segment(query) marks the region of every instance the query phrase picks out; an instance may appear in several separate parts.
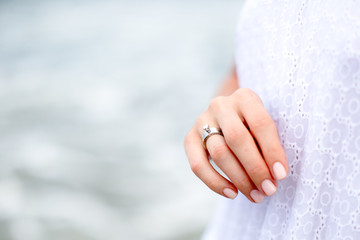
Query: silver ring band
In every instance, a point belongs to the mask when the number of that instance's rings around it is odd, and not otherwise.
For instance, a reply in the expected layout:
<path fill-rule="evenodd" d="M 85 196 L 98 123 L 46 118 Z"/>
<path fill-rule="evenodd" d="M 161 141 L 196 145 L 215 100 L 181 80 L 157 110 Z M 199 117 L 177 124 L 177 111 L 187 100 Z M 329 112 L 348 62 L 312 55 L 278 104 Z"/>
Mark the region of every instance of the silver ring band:
<path fill-rule="evenodd" d="M 219 135 L 223 136 L 222 130 L 219 128 L 210 128 L 208 124 L 207 124 L 203 126 L 204 132 L 202 138 L 204 148 L 207 150 L 206 141 L 207 143 L 208 138 L 214 135 Z"/>

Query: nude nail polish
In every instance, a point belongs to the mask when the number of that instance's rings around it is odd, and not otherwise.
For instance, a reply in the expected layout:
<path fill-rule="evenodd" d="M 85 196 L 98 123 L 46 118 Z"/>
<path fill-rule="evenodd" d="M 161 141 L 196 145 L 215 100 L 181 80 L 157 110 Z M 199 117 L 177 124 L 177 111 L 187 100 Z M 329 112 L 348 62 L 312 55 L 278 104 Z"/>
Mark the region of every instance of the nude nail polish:
<path fill-rule="evenodd" d="M 267 179 L 263 181 L 261 185 L 263 190 L 267 196 L 271 196 L 272 195 L 276 192 L 277 188 L 276 187 L 270 180 Z"/>
<path fill-rule="evenodd" d="M 232 199 L 234 199 L 237 195 L 237 193 L 231 189 L 229 188 L 225 188 L 223 191 L 224 195 L 229 198 Z"/>
<path fill-rule="evenodd" d="M 281 180 L 285 178 L 287 175 L 286 171 L 284 167 L 280 162 L 275 162 L 277 163 L 273 164 L 273 170 L 275 177 L 277 180 Z"/>
<path fill-rule="evenodd" d="M 266 196 L 259 191 L 257 190 L 252 190 L 250 193 L 251 198 L 257 203 L 259 203 L 263 201 L 265 197 Z"/>

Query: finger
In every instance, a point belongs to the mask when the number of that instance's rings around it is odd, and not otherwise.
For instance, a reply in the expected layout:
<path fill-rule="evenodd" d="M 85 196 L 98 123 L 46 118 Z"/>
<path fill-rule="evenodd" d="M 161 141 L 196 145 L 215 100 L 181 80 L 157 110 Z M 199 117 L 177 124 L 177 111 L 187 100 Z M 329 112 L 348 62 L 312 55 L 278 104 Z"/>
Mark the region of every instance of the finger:
<path fill-rule="evenodd" d="M 226 108 L 223 113 L 218 115 L 217 119 L 222 129 L 224 136 L 225 140 L 227 144 L 240 162 L 249 177 L 259 190 L 269 196 L 273 195 L 276 191 L 276 183 L 273 179 L 266 163 L 262 157 L 259 151 L 253 138 L 250 133 L 242 122 L 242 121 L 235 111 L 231 111 Z"/>
<path fill-rule="evenodd" d="M 244 118 L 253 136 L 256 140 L 260 148 L 262 154 L 271 172 L 273 177 L 277 180 L 281 180 L 285 178 L 289 170 L 287 161 L 285 153 L 280 141 L 275 123 L 274 122 L 269 114 L 264 107 L 263 103 L 261 102 L 260 98 L 253 98 L 252 100 L 246 103 L 239 103 L 239 111 L 241 108 L 241 114 Z"/>
<path fill-rule="evenodd" d="M 200 179 L 202 181 L 211 189 L 217 193 L 233 200 L 237 195 L 238 190 L 233 184 L 222 176 L 213 168 L 208 159 L 207 153 L 203 147 L 201 138 L 197 132 L 192 130 L 188 134 L 185 139 L 185 150 L 192 170 Z"/>
<path fill-rule="evenodd" d="M 258 191 L 256 187 L 251 180 L 239 162 L 226 144 L 223 136 L 217 135 L 213 135 L 208 139 L 207 144 L 207 148 L 211 157 L 215 163 L 225 174 L 237 188 L 243 194 L 251 201 L 258 203 L 264 200 L 265 195 Z"/>

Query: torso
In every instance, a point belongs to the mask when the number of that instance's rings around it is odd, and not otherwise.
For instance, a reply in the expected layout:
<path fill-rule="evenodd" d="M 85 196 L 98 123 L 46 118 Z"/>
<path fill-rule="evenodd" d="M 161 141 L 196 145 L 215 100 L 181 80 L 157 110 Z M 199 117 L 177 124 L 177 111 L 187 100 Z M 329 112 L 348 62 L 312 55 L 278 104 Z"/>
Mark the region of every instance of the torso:
<path fill-rule="evenodd" d="M 280 182 L 278 192 L 260 204 L 254 204 L 241 197 L 234 201 L 225 200 L 218 213 L 218 218 L 208 230 L 208 237 L 222 231 L 223 239 L 345 239 L 360 239 L 360 1 L 347 0 L 343 1 L 328 0 L 318 1 L 286 1 L 252 0 L 246 3 L 237 29 L 236 46 L 236 63 L 240 86 L 251 88 L 260 96 L 277 125 L 280 138 L 285 149 L 289 163 L 290 171 L 288 178 Z M 235 236 L 242 236 L 242 238 L 231 238 Z"/>

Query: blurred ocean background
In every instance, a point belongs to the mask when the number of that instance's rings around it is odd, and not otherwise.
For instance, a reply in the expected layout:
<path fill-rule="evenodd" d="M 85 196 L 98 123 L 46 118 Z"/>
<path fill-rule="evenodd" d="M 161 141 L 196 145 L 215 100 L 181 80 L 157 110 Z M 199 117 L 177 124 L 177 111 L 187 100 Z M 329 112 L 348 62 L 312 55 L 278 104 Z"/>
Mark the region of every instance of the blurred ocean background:
<path fill-rule="evenodd" d="M 214 210 L 218 196 L 212 192 L 192 174 L 183 150 L 183 137 L 214 95 L 217 87 L 229 71 L 233 61 L 233 47 L 234 31 L 242 4 L 241 0 L 216 1 L 212 0 L 100 0 L 0 0 L 0 240 L 178 240 L 199 239 Z"/>

